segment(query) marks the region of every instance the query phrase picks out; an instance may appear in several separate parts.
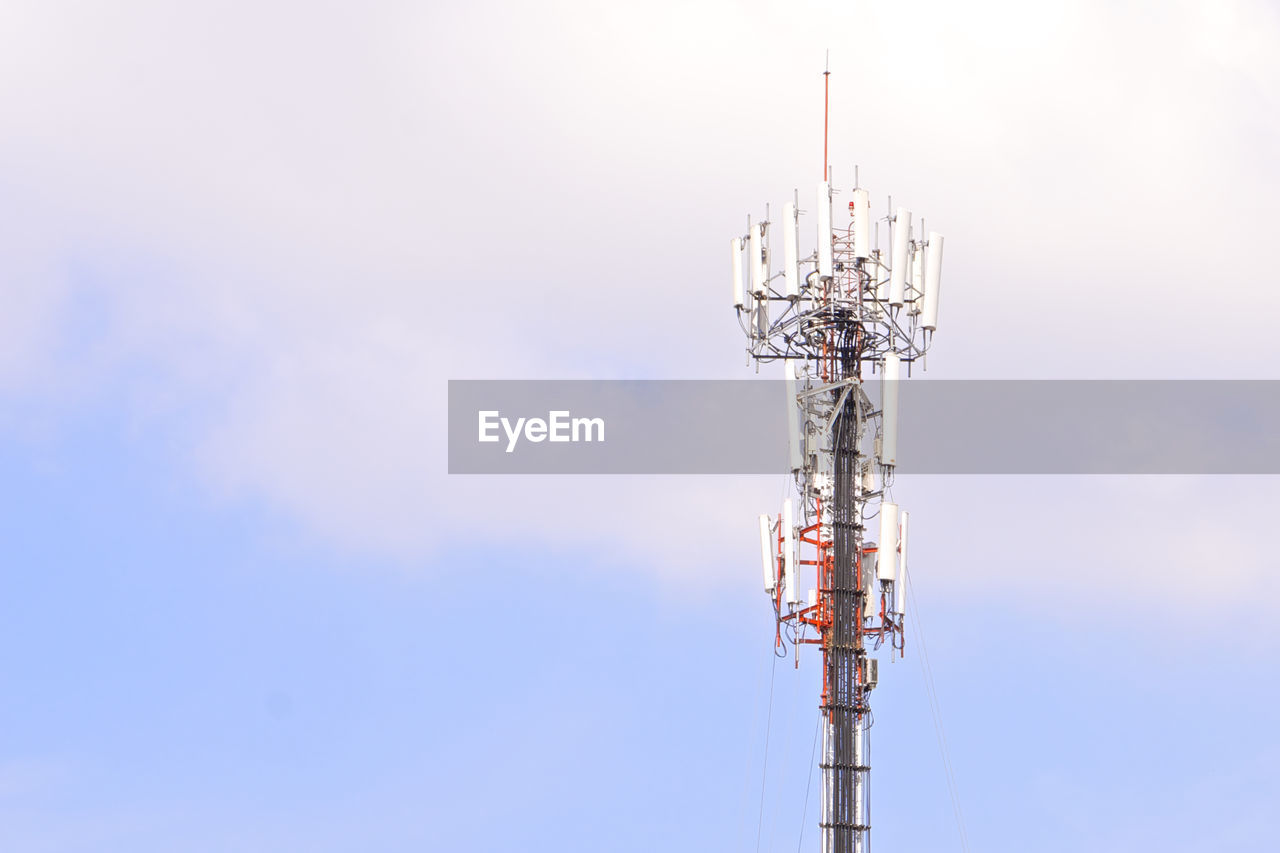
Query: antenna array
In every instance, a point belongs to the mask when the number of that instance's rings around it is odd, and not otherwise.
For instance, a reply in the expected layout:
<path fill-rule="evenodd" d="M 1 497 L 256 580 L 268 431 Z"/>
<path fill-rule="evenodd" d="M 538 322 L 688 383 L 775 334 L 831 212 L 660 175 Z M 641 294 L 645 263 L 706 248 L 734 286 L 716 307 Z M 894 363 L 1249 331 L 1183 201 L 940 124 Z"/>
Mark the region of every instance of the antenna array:
<path fill-rule="evenodd" d="M 816 187 L 816 246 L 801 258 L 799 194 L 784 206 L 781 221 L 748 222 L 748 233 L 731 239 L 733 302 L 746 338 L 749 363 L 783 362 L 794 495 L 786 498 L 777 517 L 763 515 L 759 518 L 764 584 L 774 606 L 777 647 L 819 645 L 823 655 L 821 840 L 823 853 L 868 853 L 870 846 L 869 760 L 870 694 L 878 680 L 878 662 L 871 652 L 904 655 L 908 512 L 892 501 L 893 474 L 898 460 L 898 385 L 917 363 L 921 368 L 937 328 L 943 237 L 914 225 L 911 212 L 902 206 L 873 221 L 868 190 L 853 187 L 845 216 L 835 216 L 834 191 L 824 162 L 824 180 Z M 772 270 L 774 231 L 781 230 L 782 269 Z M 865 381 L 878 373 L 882 380 L 878 402 L 868 396 Z"/>

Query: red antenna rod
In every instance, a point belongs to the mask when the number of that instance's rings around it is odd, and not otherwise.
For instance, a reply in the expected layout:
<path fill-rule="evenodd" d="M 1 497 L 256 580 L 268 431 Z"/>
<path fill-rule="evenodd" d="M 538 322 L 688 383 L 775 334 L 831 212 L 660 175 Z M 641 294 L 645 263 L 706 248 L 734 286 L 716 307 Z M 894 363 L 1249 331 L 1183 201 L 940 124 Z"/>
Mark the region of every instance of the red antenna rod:
<path fill-rule="evenodd" d="M 822 181 L 828 180 L 828 127 L 829 105 L 829 49 L 827 52 L 826 69 L 824 71 L 824 141 L 823 166 Z"/>

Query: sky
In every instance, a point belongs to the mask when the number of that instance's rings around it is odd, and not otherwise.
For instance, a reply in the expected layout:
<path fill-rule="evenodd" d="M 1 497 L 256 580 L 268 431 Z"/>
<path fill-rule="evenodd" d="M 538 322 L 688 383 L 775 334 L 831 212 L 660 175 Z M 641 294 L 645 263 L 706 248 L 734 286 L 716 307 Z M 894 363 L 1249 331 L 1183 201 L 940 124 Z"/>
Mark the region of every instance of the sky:
<path fill-rule="evenodd" d="M 465 477 L 446 474 L 446 381 L 483 378 L 746 378 L 752 375 L 730 304 L 725 239 L 821 176 L 823 65 L 831 55 L 831 159 L 837 187 L 861 180 L 877 205 L 906 204 L 946 235 L 946 272 L 930 378 L 1278 378 L 1271 236 L 1280 190 L 1280 11 L 1268 3 L 559 3 L 5 2 L 0 18 L 0 848 L 25 851 L 178 850 L 788 850 L 816 845 L 816 781 L 810 760 L 818 691 L 817 660 L 773 661 L 770 607 L 758 588 L 755 514 L 774 510 L 785 484 L 769 477 Z M 1275 477 L 901 477 L 895 495 L 912 517 L 911 573 L 960 809 L 952 807 L 919 653 L 882 668 L 873 733 L 873 836 L 878 850 L 960 850 L 991 851 L 1264 849 L 1275 836 L 1277 585 L 1270 540 Z"/>

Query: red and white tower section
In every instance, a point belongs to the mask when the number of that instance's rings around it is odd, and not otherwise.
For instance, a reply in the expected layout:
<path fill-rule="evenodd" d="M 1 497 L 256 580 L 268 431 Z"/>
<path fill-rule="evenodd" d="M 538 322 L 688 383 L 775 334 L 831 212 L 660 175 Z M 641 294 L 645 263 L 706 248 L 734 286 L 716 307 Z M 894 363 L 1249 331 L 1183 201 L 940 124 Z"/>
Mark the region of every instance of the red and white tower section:
<path fill-rule="evenodd" d="M 801 211 L 798 191 L 778 220 L 749 221 L 746 234 L 731 239 L 733 302 L 747 339 L 749 361 L 783 362 L 793 490 L 776 515 L 760 515 L 763 583 L 775 609 L 777 646 L 819 645 L 822 655 L 821 841 L 823 853 L 868 853 L 870 837 L 869 759 L 870 695 L 878 680 L 878 655 L 904 655 L 908 512 L 897 503 L 893 488 L 898 454 L 898 398 L 900 383 L 921 368 L 937 327 L 943 240 L 905 207 L 890 205 L 885 216 L 873 216 L 869 191 L 858 186 L 837 189 L 824 162 L 824 180 L 816 185 L 811 211 Z M 817 240 L 811 253 L 801 256 L 802 225 Z"/>

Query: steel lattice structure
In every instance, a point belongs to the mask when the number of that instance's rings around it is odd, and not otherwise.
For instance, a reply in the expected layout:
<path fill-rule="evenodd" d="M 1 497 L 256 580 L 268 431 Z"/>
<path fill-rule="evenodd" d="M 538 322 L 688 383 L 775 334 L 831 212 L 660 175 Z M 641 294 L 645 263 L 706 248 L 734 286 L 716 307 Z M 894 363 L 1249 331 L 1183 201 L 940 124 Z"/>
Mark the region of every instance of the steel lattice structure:
<path fill-rule="evenodd" d="M 731 239 L 734 304 L 748 342 L 749 361 L 784 363 L 794 496 L 787 498 L 778 517 L 760 516 L 764 585 L 775 606 L 777 647 L 819 645 L 823 654 L 821 841 L 825 853 L 867 853 L 870 848 L 869 748 L 870 694 L 878 679 L 877 651 L 904 654 L 907 513 L 891 500 L 897 453 L 897 404 L 899 381 L 923 360 L 936 330 L 943 240 L 937 233 L 913 233 L 910 211 L 900 206 L 882 218 L 872 218 L 867 190 L 853 187 L 846 222 L 833 221 L 834 191 L 826 162 L 816 196 L 817 240 L 812 254 L 800 257 L 798 196 L 785 206 L 781 222 L 748 222 L 748 233 Z M 769 245 L 779 229 L 783 244 L 782 269 L 774 273 Z M 867 392 L 869 379 L 881 377 L 877 403 Z"/>

